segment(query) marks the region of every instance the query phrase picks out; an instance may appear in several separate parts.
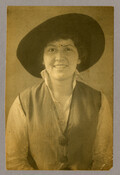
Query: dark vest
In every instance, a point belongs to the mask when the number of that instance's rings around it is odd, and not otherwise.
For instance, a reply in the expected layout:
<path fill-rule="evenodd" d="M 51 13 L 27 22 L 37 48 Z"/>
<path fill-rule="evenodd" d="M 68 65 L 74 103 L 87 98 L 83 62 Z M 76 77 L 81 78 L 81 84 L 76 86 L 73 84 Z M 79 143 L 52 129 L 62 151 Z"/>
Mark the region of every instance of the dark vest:
<path fill-rule="evenodd" d="M 92 162 L 93 148 L 95 139 L 98 120 L 98 116 L 101 104 L 101 93 L 92 88 L 80 82 L 77 82 L 76 86 L 73 93 L 69 115 L 69 118 L 65 132 L 61 132 L 59 121 L 56 115 L 56 110 L 55 106 L 48 89 L 43 80 L 40 84 L 29 89 L 20 94 L 20 99 L 22 107 L 27 119 L 28 131 L 29 150 L 39 170 L 52 170 L 67 169 L 84 170 L 88 170 L 91 168 Z"/>

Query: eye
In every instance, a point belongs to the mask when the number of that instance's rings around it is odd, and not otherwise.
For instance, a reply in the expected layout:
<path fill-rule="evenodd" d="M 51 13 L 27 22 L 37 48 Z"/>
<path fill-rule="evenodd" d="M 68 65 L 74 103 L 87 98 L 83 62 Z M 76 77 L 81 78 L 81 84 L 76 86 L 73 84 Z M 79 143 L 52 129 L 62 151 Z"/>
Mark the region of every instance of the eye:
<path fill-rule="evenodd" d="M 66 46 L 65 51 L 69 52 L 73 50 L 71 49 L 73 48 L 67 47 Z"/>
<path fill-rule="evenodd" d="M 49 47 L 48 52 L 53 53 L 57 50 L 54 48 L 50 48 Z"/>

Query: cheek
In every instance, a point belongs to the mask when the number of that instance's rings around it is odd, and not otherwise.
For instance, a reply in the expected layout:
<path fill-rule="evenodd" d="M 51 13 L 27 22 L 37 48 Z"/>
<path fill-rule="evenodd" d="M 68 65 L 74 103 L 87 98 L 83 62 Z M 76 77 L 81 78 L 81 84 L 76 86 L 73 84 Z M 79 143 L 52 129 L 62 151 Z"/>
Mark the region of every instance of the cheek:
<path fill-rule="evenodd" d="M 51 68 L 54 62 L 54 59 L 48 56 L 44 55 L 44 60 L 43 58 L 45 67 L 49 69 L 50 68 Z"/>
<path fill-rule="evenodd" d="M 44 55 L 43 60 L 44 60 L 44 64 L 47 65 L 49 65 L 50 59 L 47 55 Z"/>
<path fill-rule="evenodd" d="M 74 57 L 70 57 L 69 59 L 69 63 L 72 67 L 73 64 L 74 66 L 80 63 L 80 61 L 78 57 L 72 56 Z"/>

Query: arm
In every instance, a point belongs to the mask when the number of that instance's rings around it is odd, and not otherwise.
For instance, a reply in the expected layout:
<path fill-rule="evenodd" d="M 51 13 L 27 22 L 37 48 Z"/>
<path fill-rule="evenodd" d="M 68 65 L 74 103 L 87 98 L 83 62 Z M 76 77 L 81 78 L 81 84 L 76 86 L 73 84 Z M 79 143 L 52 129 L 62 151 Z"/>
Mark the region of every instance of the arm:
<path fill-rule="evenodd" d="M 109 105 L 107 100 L 105 96 L 102 93 L 102 103 L 101 108 L 99 114 L 97 130 L 97 132 L 94 146 L 93 155 L 93 161 L 92 170 L 108 170 L 113 167 L 112 166 L 113 146 L 113 131 L 112 118 Z"/>
<path fill-rule="evenodd" d="M 28 139 L 27 128 L 26 117 L 22 109 L 19 99 L 19 97 L 17 97 L 12 106 L 10 110 L 7 122 L 6 135 L 6 168 L 9 170 L 31 170 L 34 168 L 30 166 L 27 159 L 28 151 Z"/>

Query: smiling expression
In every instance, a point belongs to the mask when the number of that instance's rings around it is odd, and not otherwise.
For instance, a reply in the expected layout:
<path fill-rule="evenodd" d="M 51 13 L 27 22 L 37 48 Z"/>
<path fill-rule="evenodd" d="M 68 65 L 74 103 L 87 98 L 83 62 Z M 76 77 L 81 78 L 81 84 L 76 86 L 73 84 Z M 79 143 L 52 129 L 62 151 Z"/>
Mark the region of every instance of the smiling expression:
<path fill-rule="evenodd" d="M 72 78 L 77 66 L 80 62 L 78 51 L 74 44 L 74 42 L 70 39 L 65 39 L 67 40 L 61 39 L 59 40 L 48 43 L 44 50 L 43 59 L 44 57 L 44 62 L 46 69 L 49 74 L 51 78 L 59 80 L 63 80 L 71 77 Z"/>

